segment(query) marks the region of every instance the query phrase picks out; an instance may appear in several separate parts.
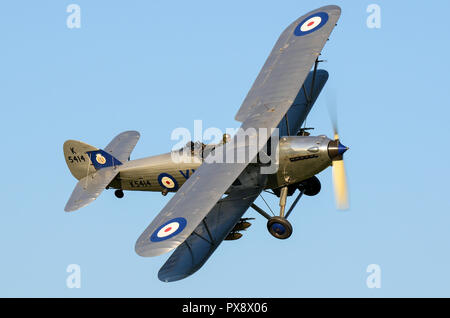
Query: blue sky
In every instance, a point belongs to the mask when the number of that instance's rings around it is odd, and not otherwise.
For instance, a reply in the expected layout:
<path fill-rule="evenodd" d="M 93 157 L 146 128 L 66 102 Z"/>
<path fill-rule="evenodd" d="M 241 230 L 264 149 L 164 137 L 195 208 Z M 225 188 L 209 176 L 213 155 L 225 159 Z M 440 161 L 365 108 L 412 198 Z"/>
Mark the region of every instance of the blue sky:
<path fill-rule="evenodd" d="M 77 0 L 73 1 L 4 1 L 0 6 L 0 37 L 3 43 L 0 64 L 0 103 L 2 111 L 2 166 L 0 230 L 0 296 L 60 297 L 385 297 L 450 296 L 450 225 L 448 124 L 450 114 L 448 18 L 450 2 L 376 1 L 132 1 L 122 2 Z M 307 120 L 317 134 L 333 134 L 326 106 L 326 95 L 334 91 L 338 99 L 341 140 L 351 148 L 345 156 L 350 189 L 351 209 L 346 212 L 335 211 L 330 169 L 321 173 L 322 191 L 317 197 L 303 199 L 290 218 L 295 230 L 290 240 L 280 241 L 270 237 L 263 218 L 251 210 L 245 215 L 258 218 L 240 241 L 224 243 L 200 271 L 184 281 L 166 284 L 157 280 L 157 272 L 169 255 L 143 259 L 134 253 L 134 242 L 170 198 L 157 193 L 126 193 L 125 199 L 117 200 L 109 190 L 91 205 L 69 215 L 63 209 L 76 183 L 65 165 L 62 149 L 65 140 L 74 138 L 102 148 L 118 133 L 131 129 L 140 131 L 141 138 L 131 158 L 137 158 L 167 152 L 173 145 L 169 134 L 177 127 L 193 128 L 194 119 L 202 119 L 204 127 L 238 127 L 233 118 L 280 33 L 292 21 L 313 9 L 332 3 L 342 6 L 342 16 L 323 52 L 330 79 Z M 81 29 L 70 29 L 66 27 L 67 5 L 77 3 L 81 9 Z M 81 288 L 68 289 L 66 285 L 68 264 L 78 264 L 81 269 Z M 368 4 L 381 6 L 381 29 L 369 29 L 366 24 Z M 377 263 L 381 269 L 381 289 L 368 289 L 366 267 Z M 275 208 L 278 202 L 266 195 Z"/>

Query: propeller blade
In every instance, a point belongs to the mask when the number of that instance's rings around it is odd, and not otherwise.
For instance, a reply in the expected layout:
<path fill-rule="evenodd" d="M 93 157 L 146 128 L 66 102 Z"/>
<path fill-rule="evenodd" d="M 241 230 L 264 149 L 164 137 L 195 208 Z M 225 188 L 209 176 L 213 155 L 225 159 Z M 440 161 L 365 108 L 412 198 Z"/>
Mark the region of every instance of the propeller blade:
<path fill-rule="evenodd" d="M 339 140 L 339 135 L 337 131 L 335 131 L 334 134 L 334 140 Z"/>
<path fill-rule="evenodd" d="M 329 146 L 329 153 L 332 160 L 332 172 L 336 206 L 338 210 L 345 210 L 349 208 L 348 189 L 345 168 L 343 159 L 343 155 L 349 148 L 341 144 L 338 129 L 338 107 L 336 91 L 330 90 L 327 95 L 327 107 L 333 130 L 334 138 L 334 142 L 331 142 Z"/>
<path fill-rule="evenodd" d="M 338 118 L 337 111 L 338 113 L 337 106 L 337 96 L 335 91 L 333 90 L 329 90 L 327 95 L 326 96 L 327 101 L 326 102 L 327 107 L 330 120 L 332 125 L 333 131 L 335 138 L 336 139 L 334 140 L 339 139 L 335 137 L 338 135 Z"/>
<path fill-rule="evenodd" d="M 334 190 L 337 209 L 341 210 L 345 210 L 349 208 L 348 192 L 346 176 L 345 168 L 343 160 L 336 160 L 332 162 L 332 170 Z"/>

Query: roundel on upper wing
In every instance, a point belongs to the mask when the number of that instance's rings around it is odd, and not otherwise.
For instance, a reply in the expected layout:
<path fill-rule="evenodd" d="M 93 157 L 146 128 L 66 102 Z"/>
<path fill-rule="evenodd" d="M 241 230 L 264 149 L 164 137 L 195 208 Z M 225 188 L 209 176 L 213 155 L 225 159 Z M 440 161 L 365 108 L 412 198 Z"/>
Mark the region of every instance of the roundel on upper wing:
<path fill-rule="evenodd" d="M 293 33 L 297 36 L 301 36 L 309 34 L 321 28 L 327 22 L 329 17 L 327 13 L 325 12 L 318 12 L 311 15 L 306 18 L 301 22 L 298 24 Z"/>
<path fill-rule="evenodd" d="M 178 188 L 178 184 L 175 178 L 170 175 L 171 174 L 165 173 L 161 173 L 158 177 L 158 181 L 160 185 L 164 188 L 168 189 L 170 191 L 176 191 Z"/>
<path fill-rule="evenodd" d="M 166 240 L 173 237 L 182 232 L 185 227 L 186 227 L 187 223 L 186 219 L 181 217 L 179 217 L 168 221 L 159 227 L 154 231 L 150 237 L 150 241 L 154 242 L 158 242 Z"/>

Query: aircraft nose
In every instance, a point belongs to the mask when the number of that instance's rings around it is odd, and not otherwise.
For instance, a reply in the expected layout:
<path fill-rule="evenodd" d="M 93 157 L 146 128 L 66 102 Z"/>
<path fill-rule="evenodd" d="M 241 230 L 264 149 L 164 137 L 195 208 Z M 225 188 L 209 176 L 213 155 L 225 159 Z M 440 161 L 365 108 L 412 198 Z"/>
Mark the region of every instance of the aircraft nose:
<path fill-rule="evenodd" d="M 349 148 L 345 146 L 337 139 L 338 140 L 333 140 L 329 142 L 328 147 L 328 154 L 331 160 L 341 160 L 342 158 L 342 156 Z"/>
<path fill-rule="evenodd" d="M 338 142 L 338 147 L 337 151 L 339 155 L 343 155 L 349 148 L 345 146 L 340 142 Z"/>

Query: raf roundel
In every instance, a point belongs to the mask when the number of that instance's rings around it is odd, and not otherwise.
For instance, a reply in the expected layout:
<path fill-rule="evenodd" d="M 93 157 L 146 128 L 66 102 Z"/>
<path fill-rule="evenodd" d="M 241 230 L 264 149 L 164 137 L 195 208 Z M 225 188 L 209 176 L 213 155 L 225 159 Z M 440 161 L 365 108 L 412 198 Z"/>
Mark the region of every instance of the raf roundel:
<path fill-rule="evenodd" d="M 158 181 L 160 185 L 170 191 L 176 191 L 178 188 L 178 184 L 175 178 L 173 177 L 169 174 L 165 173 L 161 173 L 158 177 Z"/>
<path fill-rule="evenodd" d="M 156 229 L 150 237 L 150 241 L 153 242 L 160 242 L 171 238 L 182 232 L 185 227 L 186 227 L 187 223 L 186 219 L 181 217 L 179 217 L 168 221 Z"/>
<path fill-rule="evenodd" d="M 319 12 L 309 16 L 299 23 L 297 27 L 295 28 L 294 33 L 297 36 L 303 36 L 311 33 L 319 29 L 324 25 L 325 25 L 328 20 L 329 16 L 326 12 Z"/>

